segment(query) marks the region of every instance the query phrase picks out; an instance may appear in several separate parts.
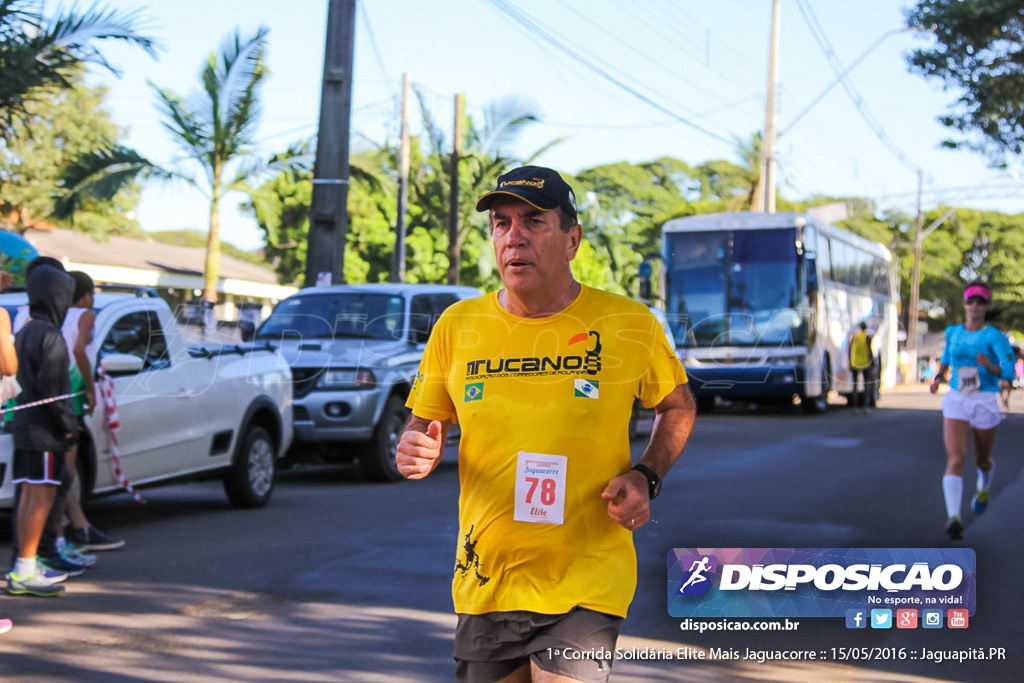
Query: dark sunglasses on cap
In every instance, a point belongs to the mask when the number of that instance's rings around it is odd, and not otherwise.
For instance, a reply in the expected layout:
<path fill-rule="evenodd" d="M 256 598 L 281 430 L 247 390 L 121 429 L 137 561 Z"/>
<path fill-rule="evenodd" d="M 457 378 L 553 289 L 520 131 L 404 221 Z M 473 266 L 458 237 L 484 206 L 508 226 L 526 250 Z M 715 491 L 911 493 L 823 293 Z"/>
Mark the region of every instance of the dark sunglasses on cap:
<path fill-rule="evenodd" d="M 983 305 L 988 305 L 989 301 L 981 297 L 969 297 L 965 302 L 966 304 Z"/>

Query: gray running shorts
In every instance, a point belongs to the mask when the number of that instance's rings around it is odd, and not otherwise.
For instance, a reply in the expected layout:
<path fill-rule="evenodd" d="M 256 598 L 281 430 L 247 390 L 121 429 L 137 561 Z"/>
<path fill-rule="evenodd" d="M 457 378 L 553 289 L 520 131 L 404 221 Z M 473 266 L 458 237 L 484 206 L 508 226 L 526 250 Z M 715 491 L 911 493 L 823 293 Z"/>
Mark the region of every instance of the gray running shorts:
<path fill-rule="evenodd" d="M 477 615 L 459 614 L 455 638 L 456 680 L 462 683 L 494 683 L 533 661 L 542 670 L 589 683 L 606 683 L 610 674 L 615 646 L 623 618 L 578 607 L 565 614 L 551 615 L 525 611 L 494 612 Z"/>

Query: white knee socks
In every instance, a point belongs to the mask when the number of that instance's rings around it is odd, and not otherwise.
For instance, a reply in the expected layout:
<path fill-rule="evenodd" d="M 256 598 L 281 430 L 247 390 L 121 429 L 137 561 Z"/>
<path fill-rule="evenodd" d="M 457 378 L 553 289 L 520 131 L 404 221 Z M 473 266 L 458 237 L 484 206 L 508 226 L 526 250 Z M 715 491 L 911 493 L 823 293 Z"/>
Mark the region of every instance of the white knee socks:
<path fill-rule="evenodd" d="M 962 502 L 963 488 L 963 476 L 945 474 L 942 479 L 942 485 L 947 512 L 947 517 L 959 517 Z"/>

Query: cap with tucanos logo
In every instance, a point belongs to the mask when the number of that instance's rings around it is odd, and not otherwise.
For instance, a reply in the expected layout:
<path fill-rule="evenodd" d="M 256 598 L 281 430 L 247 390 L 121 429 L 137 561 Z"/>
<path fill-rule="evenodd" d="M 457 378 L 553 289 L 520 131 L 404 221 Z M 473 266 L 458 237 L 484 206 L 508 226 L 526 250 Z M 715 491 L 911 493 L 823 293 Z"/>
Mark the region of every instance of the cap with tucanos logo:
<path fill-rule="evenodd" d="M 577 215 L 576 199 L 572 189 L 557 172 L 549 168 L 536 166 L 522 166 L 506 172 L 498 178 L 496 188 L 480 197 L 476 205 L 476 210 L 480 212 L 489 210 L 495 199 L 503 195 L 518 197 L 541 211 L 550 211 L 560 207 L 575 219 Z"/>

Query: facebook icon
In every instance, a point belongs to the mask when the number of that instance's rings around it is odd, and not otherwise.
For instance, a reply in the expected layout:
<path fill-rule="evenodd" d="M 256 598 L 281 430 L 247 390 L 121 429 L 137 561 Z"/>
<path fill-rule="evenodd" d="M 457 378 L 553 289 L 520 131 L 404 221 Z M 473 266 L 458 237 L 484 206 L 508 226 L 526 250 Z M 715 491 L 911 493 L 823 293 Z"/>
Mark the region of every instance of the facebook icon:
<path fill-rule="evenodd" d="M 867 622 L 866 611 L 863 609 L 846 609 L 846 627 L 849 628 L 862 629 L 867 627 Z"/>

